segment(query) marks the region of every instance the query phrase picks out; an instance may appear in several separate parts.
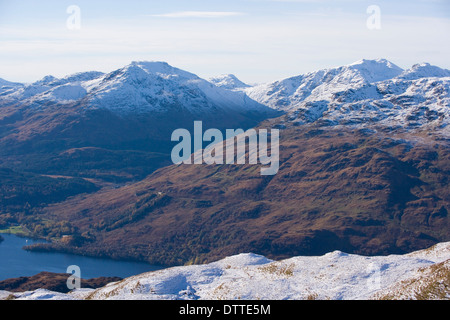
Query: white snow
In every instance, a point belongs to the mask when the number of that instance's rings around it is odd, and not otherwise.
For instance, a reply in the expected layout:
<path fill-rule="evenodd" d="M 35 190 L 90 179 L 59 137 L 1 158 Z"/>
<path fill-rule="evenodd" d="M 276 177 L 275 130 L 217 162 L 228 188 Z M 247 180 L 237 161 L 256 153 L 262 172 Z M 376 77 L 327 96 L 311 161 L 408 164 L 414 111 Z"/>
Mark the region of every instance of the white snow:
<path fill-rule="evenodd" d="M 17 83 L 8 81 L 1 78 L 0 79 L 0 96 L 9 94 L 10 93 L 14 91 L 23 86 L 23 84 L 21 83 Z"/>
<path fill-rule="evenodd" d="M 209 81 L 219 87 L 224 88 L 230 90 L 238 90 L 250 87 L 251 86 L 239 80 L 235 75 L 231 74 L 225 74 L 219 76 L 213 77 L 208 79 Z"/>
<path fill-rule="evenodd" d="M 52 100 L 56 100 L 60 102 L 66 102 L 75 101 L 81 99 L 86 96 L 87 92 L 81 85 L 64 84 L 51 89 L 42 94 L 41 98 Z"/>
<path fill-rule="evenodd" d="M 410 80 L 415 80 L 420 78 L 439 77 L 450 77 L 450 70 L 443 69 L 436 66 L 433 66 L 428 63 L 421 63 L 413 65 L 410 69 L 406 70 L 398 76 L 398 78 Z"/>
<path fill-rule="evenodd" d="M 267 299 L 276 300 L 287 299 L 291 300 L 312 299 L 355 300 L 376 298 L 392 292 L 404 281 L 423 275 L 421 270 L 442 262 L 448 263 L 450 259 L 450 242 L 438 244 L 430 248 L 403 255 L 373 256 L 363 256 L 336 251 L 320 256 L 300 256 L 280 261 L 274 261 L 253 253 L 240 254 L 207 264 L 175 267 L 133 276 L 97 289 L 79 289 L 66 294 L 51 292 L 43 289 L 21 293 L 13 293 L 16 299 L 32 300 L 39 299 L 83 299 L 108 300 L 181 299 L 193 300 L 202 299 L 208 300 L 229 299 Z M 9 296 L 9 292 L 0 292 L 0 299 Z M 408 294 L 402 290 L 401 295 Z"/>

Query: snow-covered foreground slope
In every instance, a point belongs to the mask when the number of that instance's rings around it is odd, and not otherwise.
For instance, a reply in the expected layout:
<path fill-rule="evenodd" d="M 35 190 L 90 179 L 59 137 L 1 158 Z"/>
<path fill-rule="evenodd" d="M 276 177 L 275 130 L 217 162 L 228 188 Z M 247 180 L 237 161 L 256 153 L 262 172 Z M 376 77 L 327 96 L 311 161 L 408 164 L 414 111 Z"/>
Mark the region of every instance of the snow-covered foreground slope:
<path fill-rule="evenodd" d="M 250 253 L 232 256 L 210 264 L 175 267 L 134 276 L 98 289 L 81 289 L 65 294 L 42 290 L 12 294 L 18 299 L 92 299 L 96 300 L 113 299 L 131 299 L 135 300 L 150 299 L 204 299 L 208 300 L 229 299 L 269 299 L 274 300 L 327 299 L 338 300 L 379 299 L 387 298 L 392 299 L 450 299 L 449 284 L 450 262 L 450 242 L 436 244 L 431 248 L 404 255 L 377 256 L 369 257 L 343 253 L 336 251 L 320 256 L 307 257 L 301 256 L 279 261 L 273 261 L 262 256 Z M 3 291 L 0 295 L 0 299 L 8 297 L 11 293 Z"/>

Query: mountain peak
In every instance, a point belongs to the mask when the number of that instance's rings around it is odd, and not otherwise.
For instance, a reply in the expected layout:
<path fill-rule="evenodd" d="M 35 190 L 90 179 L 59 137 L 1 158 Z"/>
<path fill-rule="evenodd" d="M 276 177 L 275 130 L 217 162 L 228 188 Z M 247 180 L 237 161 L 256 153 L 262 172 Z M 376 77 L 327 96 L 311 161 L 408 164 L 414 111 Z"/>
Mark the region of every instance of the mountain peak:
<path fill-rule="evenodd" d="M 220 87 L 231 90 L 238 89 L 246 88 L 250 87 L 249 85 L 245 83 L 240 80 L 233 74 L 224 74 L 222 75 L 210 78 L 209 81 L 219 87 Z"/>
<path fill-rule="evenodd" d="M 168 62 L 160 61 L 133 61 L 128 65 L 131 66 L 140 67 L 140 68 L 148 70 L 157 71 L 166 71 L 171 69 L 174 68 L 167 63 Z"/>
<path fill-rule="evenodd" d="M 7 80 L 0 78 L 0 88 L 5 87 L 9 87 L 7 88 L 12 87 L 23 86 L 23 84 L 21 83 L 7 81 Z"/>
<path fill-rule="evenodd" d="M 353 63 L 342 66 L 314 71 L 309 73 L 292 77 L 271 83 L 248 88 L 246 91 L 251 98 L 261 103 L 268 105 L 272 108 L 279 110 L 285 110 L 297 108 L 302 105 L 307 101 L 331 101 L 336 93 L 345 91 L 352 88 L 356 89 L 369 86 L 377 82 L 391 79 L 401 74 L 404 70 L 385 59 L 378 59 L 372 60 L 366 59 L 362 59 Z"/>
<path fill-rule="evenodd" d="M 372 60 L 366 59 L 361 59 L 351 64 L 347 65 L 347 67 L 358 72 L 362 77 L 370 83 L 375 82 L 381 81 L 393 78 L 401 74 L 404 70 L 391 62 L 385 59 L 376 59 Z"/>
<path fill-rule="evenodd" d="M 124 68 L 130 70 L 135 69 L 140 69 L 148 74 L 152 74 L 165 77 L 170 76 L 176 76 L 184 78 L 195 79 L 199 78 L 194 74 L 180 69 L 172 66 L 166 62 L 162 61 L 132 61 L 129 65 Z"/>
<path fill-rule="evenodd" d="M 431 65 L 430 63 L 426 62 L 421 62 L 423 63 L 418 63 L 413 65 L 412 68 L 412 69 L 416 69 L 426 67 L 430 67 Z"/>
<path fill-rule="evenodd" d="M 86 72 L 80 72 L 69 75 L 61 79 L 61 81 L 65 83 L 70 82 L 77 82 L 88 81 L 93 80 L 100 77 L 104 75 L 104 73 L 103 72 L 95 71 L 88 71 Z"/>
<path fill-rule="evenodd" d="M 348 65 L 359 65 L 364 64 L 368 65 L 381 64 L 391 67 L 396 65 L 394 64 L 388 60 L 383 58 L 378 58 L 376 59 L 361 59 L 354 62 Z"/>
<path fill-rule="evenodd" d="M 20 87 L 24 87 L 22 83 L 11 82 L 0 78 L 0 94 L 4 94 L 6 92 L 12 92 L 18 88 Z"/>
<path fill-rule="evenodd" d="M 122 114 L 132 112 L 137 113 L 153 111 L 167 112 L 169 110 L 183 110 L 192 114 L 198 114 L 211 113 L 215 110 L 232 110 L 240 112 L 258 111 L 272 113 L 273 110 L 250 99 L 245 99 L 244 93 L 233 92 L 220 88 L 190 72 L 171 66 L 167 62 L 155 61 L 134 61 L 120 69 L 111 72 L 103 76 L 100 81 L 89 87 L 87 95 L 91 106 L 113 110 Z"/>
<path fill-rule="evenodd" d="M 424 62 L 418 63 L 413 65 L 410 69 L 404 71 L 398 78 L 404 79 L 411 80 L 428 77 L 450 77 L 450 70 L 445 69 L 429 64 L 431 63 Z"/>
<path fill-rule="evenodd" d="M 59 79 L 51 75 L 46 75 L 41 79 L 33 83 L 33 85 L 47 85 L 55 81 Z"/>

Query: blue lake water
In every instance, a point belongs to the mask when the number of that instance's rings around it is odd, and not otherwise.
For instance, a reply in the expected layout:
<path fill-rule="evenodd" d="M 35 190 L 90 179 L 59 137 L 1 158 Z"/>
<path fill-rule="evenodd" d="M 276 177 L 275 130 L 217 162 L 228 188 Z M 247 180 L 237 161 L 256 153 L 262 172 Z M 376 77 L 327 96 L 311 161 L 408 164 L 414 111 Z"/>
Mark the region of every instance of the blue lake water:
<path fill-rule="evenodd" d="M 77 255 L 62 253 L 32 252 L 26 251 L 22 249 L 23 246 L 38 242 L 44 242 L 8 234 L 0 234 L 4 239 L 0 244 L 0 281 L 10 278 L 14 278 L 22 276 L 31 276 L 43 271 L 62 273 L 66 273 L 69 266 L 76 265 L 80 267 L 81 273 L 81 278 L 87 279 L 104 276 L 117 276 L 123 278 L 150 271 L 162 269 L 163 267 L 151 265 L 146 263 L 136 262 L 120 261 L 109 259 L 86 257 Z"/>

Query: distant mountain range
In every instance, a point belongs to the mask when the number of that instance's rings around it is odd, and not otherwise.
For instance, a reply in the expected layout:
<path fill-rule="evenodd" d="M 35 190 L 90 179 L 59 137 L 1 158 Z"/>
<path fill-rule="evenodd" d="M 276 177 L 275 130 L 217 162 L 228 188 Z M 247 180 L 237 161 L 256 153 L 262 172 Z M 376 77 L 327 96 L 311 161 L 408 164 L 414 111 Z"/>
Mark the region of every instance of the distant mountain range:
<path fill-rule="evenodd" d="M 194 120 L 203 120 L 203 128 L 248 128 L 267 118 L 278 114 L 271 109 L 251 99 L 244 93 L 225 90 L 193 74 L 173 67 L 163 62 L 132 62 L 131 64 L 107 74 L 95 71 L 73 74 L 60 79 L 49 76 L 28 85 L 0 80 L 0 165 L 14 169 L 56 175 L 89 177 L 118 182 L 142 178 L 157 168 L 169 164 L 172 145 L 170 140 L 172 131 L 178 128 L 193 129 Z"/>
<path fill-rule="evenodd" d="M 107 109 L 119 114 L 154 113 L 166 113 L 171 111 L 182 112 L 189 112 L 197 116 L 205 113 L 218 112 L 222 110 L 235 111 L 243 113 L 252 111 L 267 112 L 268 108 L 252 100 L 237 92 L 229 92 L 193 74 L 171 66 L 164 62 L 132 62 L 131 64 L 107 74 L 93 71 L 74 74 L 58 79 L 52 76 L 47 76 L 36 82 L 29 84 L 12 83 L 2 80 L 0 83 L 2 100 L 18 101 L 41 109 L 51 103 L 67 104 L 76 102 L 85 109 Z"/>
<path fill-rule="evenodd" d="M 61 79 L 49 76 L 30 84 L 13 83 L 0 79 L 0 96 L 3 105 L 10 103 L 23 105 L 26 109 L 43 110 L 53 110 L 55 105 L 72 105 L 79 112 L 91 110 L 107 110 L 119 115 L 182 115 L 186 118 L 201 118 L 220 117 L 223 125 L 231 120 L 222 118 L 224 114 L 240 115 L 237 120 L 246 123 L 245 115 L 253 116 L 255 121 L 274 114 L 270 108 L 289 113 L 289 120 L 298 124 L 314 122 L 320 120 L 329 124 L 350 124 L 371 125 L 376 122 L 391 126 L 401 127 L 433 126 L 433 130 L 448 134 L 449 83 L 450 71 L 426 63 L 416 64 L 406 71 L 385 59 L 369 60 L 364 59 L 348 65 L 316 71 L 269 83 L 253 86 L 244 83 L 231 74 L 211 78 L 207 81 L 193 74 L 171 66 L 164 62 L 136 62 L 107 74 L 93 71 L 70 75 Z M 2 118 L 20 117 L 17 113 Z M 171 118 L 172 122 L 177 122 L 178 117 Z"/>
<path fill-rule="evenodd" d="M 33 246 L 31 250 L 57 250 L 166 264 L 200 263 L 244 252 L 254 252 L 276 259 L 299 255 L 317 255 L 336 250 L 362 254 L 407 253 L 450 239 L 448 228 L 450 160 L 450 71 L 423 62 L 405 70 L 384 59 L 359 61 L 345 66 L 317 71 L 266 84 L 249 86 L 230 74 L 206 80 L 162 62 L 136 62 L 107 74 L 96 72 L 79 73 L 60 79 L 48 76 L 32 84 L 0 82 L 0 163 L 3 185 L 0 189 L 0 227 L 19 223 L 36 236 L 52 238 L 53 244 Z M 260 177 L 258 165 L 171 165 L 169 154 L 172 147 L 169 136 L 175 128 L 191 129 L 194 120 L 203 120 L 205 128 L 280 128 L 280 170 L 274 177 Z M 60 242 L 62 220 L 73 234 L 69 241 Z M 62 182 L 66 191 L 57 193 Z"/>

